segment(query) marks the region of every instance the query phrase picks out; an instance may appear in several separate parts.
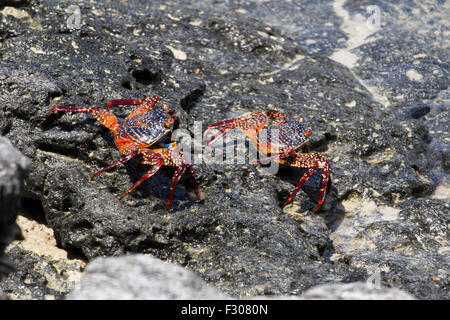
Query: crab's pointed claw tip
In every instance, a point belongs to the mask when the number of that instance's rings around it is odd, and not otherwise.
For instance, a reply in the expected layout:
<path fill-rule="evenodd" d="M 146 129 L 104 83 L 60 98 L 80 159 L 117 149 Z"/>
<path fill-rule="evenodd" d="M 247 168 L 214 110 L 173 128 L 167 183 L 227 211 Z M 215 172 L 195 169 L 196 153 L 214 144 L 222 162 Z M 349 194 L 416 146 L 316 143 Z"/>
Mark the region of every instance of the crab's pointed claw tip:
<path fill-rule="evenodd" d="M 316 205 L 316 207 L 311 211 L 314 213 L 316 213 L 319 209 L 321 207 L 322 203 L 320 201 L 320 203 Z"/>
<path fill-rule="evenodd" d="M 211 147 L 211 145 L 215 142 L 215 138 L 213 137 L 212 139 L 207 142 L 207 146 L 210 147 Z"/>
<path fill-rule="evenodd" d="M 49 110 L 45 113 L 45 117 L 47 117 L 52 113 L 54 113 L 52 112 L 56 109 L 54 108 L 53 108 Z"/>

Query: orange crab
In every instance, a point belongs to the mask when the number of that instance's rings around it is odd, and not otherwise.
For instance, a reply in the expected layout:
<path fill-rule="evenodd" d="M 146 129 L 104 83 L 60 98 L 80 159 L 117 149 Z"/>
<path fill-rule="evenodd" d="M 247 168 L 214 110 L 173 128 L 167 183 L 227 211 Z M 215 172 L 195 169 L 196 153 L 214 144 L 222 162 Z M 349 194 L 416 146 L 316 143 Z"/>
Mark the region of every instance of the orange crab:
<path fill-rule="evenodd" d="M 186 170 L 190 173 L 194 184 L 194 189 L 197 199 L 200 200 L 198 186 L 192 166 L 186 163 L 185 157 L 176 142 L 164 145 L 160 148 L 156 149 L 148 149 L 157 142 L 158 142 L 171 131 L 171 127 L 174 128 L 178 126 L 178 118 L 174 115 L 175 111 L 164 102 L 160 108 L 155 107 L 157 103 L 162 99 L 155 95 L 151 97 L 139 100 L 120 99 L 109 101 L 106 109 L 102 109 L 94 107 L 79 107 L 71 105 L 61 106 L 57 106 L 49 110 L 46 114 L 47 117 L 53 112 L 57 111 L 91 113 L 94 117 L 99 122 L 114 133 L 114 140 L 118 149 L 124 156 L 112 164 L 98 171 L 92 175 L 91 179 L 103 172 L 113 168 L 139 156 L 141 163 L 152 166 L 137 182 L 120 197 L 121 199 L 134 190 L 143 182 L 152 176 L 163 166 L 173 166 L 177 168 L 173 176 L 168 199 L 165 209 L 167 212 L 172 202 L 176 186 Z M 118 121 L 115 115 L 108 110 L 113 106 L 119 105 L 135 105 L 139 106 L 121 122 Z"/>
<path fill-rule="evenodd" d="M 235 128 L 240 129 L 250 140 L 258 152 L 270 155 L 269 159 L 274 160 L 281 164 L 308 169 L 299 180 L 292 193 L 282 206 L 283 208 L 290 203 L 304 183 L 319 170 L 321 171 L 321 179 L 318 199 L 318 203 L 313 210 L 314 213 L 319 209 L 331 187 L 331 178 L 330 180 L 331 166 L 325 156 L 320 153 L 310 153 L 306 144 L 312 131 L 305 128 L 303 117 L 296 120 L 288 120 L 288 115 L 276 110 L 268 110 L 264 112 L 258 111 L 244 114 L 237 118 L 219 122 L 209 125 L 203 134 L 206 136 L 208 131 L 212 129 L 219 130 L 218 134 L 214 136 L 207 142 L 209 146 L 229 131 Z M 300 153 L 296 151 L 301 148 L 305 153 Z M 273 119 L 272 123 L 268 125 L 269 119 Z"/>

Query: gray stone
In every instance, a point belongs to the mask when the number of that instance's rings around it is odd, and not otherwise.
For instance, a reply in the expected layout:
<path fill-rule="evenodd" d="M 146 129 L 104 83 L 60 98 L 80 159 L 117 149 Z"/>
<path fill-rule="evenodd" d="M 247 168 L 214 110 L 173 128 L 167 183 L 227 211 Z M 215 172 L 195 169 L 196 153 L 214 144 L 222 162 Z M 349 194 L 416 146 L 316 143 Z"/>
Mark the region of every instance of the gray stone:
<path fill-rule="evenodd" d="M 216 299 L 223 299 L 230 298 L 213 287 L 209 285 L 193 272 L 177 265 L 162 261 L 153 257 L 144 255 L 127 255 L 127 256 L 103 258 L 99 257 L 89 263 L 84 273 L 81 281 L 73 291 L 66 298 L 70 300 L 82 300 L 87 299 L 91 300 L 102 299 L 111 300 L 132 299 L 157 300 Z"/>
<path fill-rule="evenodd" d="M 8 244 L 14 240 L 22 238 L 20 229 L 16 223 L 16 218 L 21 207 L 21 198 L 24 185 L 24 179 L 26 175 L 29 162 L 17 149 L 13 147 L 8 139 L 0 136 L 0 279 L 10 271 L 14 269 L 14 265 L 9 261 L 4 253 L 4 251 Z"/>

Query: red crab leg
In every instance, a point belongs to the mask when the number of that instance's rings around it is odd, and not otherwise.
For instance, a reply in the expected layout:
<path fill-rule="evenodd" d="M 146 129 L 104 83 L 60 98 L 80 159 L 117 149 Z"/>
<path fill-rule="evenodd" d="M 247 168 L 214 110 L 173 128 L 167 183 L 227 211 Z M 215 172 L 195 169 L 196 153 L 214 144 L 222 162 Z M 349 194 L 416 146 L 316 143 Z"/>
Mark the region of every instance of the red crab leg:
<path fill-rule="evenodd" d="M 271 109 L 272 110 L 269 110 L 265 111 L 265 114 L 269 117 L 276 120 L 272 122 L 272 125 L 277 125 L 285 123 L 288 118 L 288 115 L 280 111 Z"/>
<path fill-rule="evenodd" d="M 305 172 L 301 178 L 300 178 L 291 194 L 289 197 L 282 206 L 282 208 L 283 208 L 292 201 L 294 197 L 295 197 L 299 190 L 303 185 L 318 169 L 316 168 L 310 168 L 306 173 Z"/>
<path fill-rule="evenodd" d="M 203 135 L 203 137 L 205 137 L 207 132 L 211 129 L 216 129 L 220 131 L 220 132 L 211 138 L 208 142 L 208 146 L 209 146 L 222 137 L 229 131 L 235 128 L 239 119 L 229 119 L 231 120 L 227 120 L 215 123 L 208 126 Z"/>
<path fill-rule="evenodd" d="M 132 149 L 130 154 L 124 156 L 112 164 L 96 172 L 91 176 L 91 180 L 98 175 L 117 166 L 122 164 L 130 160 L 136 156 L 138 155 L 139 148 L 135 148 L 133 149 Z"/>
<path fill-rule="evenodd" d="M 162 156 L 158 153 L 148 149 L 139 149 L 139 153 L 143 156 L 142 163 L 150 165 L 153 165 L 151 169 L 146 172 L 138 181 L 119 198 L 120 200 L 126 196 L 128 194 L 133 191 L 143 182 L 148 179 L 152 176 L 161 168 L 164 163 Z"/>
<path fill-rule="evenodd" d="M 252 113 L 247 113 L 237 118 L 223 121 L 212 124 L 208 126 L 203 135 L 204 138 L 207 132 L 211 129 L 218 129 L 220 132 L 209 140 L 208 145 L 210 145 L 223 136 L 229 131 L 237 127 L 247 136 L 254 142 L 259 132 L 267 123 L 267 117 L 264 113 L 260 112 L 254 112 Z"/>
<path fill-rule="evenodd" d="M 331 178 L 330 180 L 331 167 L 327 161 L 326 166 L 326 167 L 322 168 L 321 179 L 321 180 L 318 199 L 318 203 L 314 209 L 313 210 L 314 214 L 317 211 L 322 204 L 325 198 L 326 193 L 330 192 L 331 186 Z"/>
<path fill-rule="evenodd" d="M 125 105 L 140 105 L 144 102 L 146 101 L 150 103 L 150 104 L 153 103 L 153 106 L 162 99 L 154 94 L 152 97 L 150 97 L 138 100 L 134 99 L 117 99 L 109 101 L 107 105 L 106 110 L 108 110 L 112 107 L 114 106 Z"/>
<path fill-rule="evenodd" d="M 200 196 L 199 193 L 198 186 L 193 169 L 192 169 L 191 165 L 183 164 L 177 168 L 173 176 L 169 194 L 169 196 L 167 204 L 165 208 L 165 211 L 167 211 L 171 204 L 173 199 L 175 190 L 178 183 L 184 173 L 187 168 L 193 180 L 194 184 L 194 189 L 196 196 L 197 200 L 200 200 Z"/>
<path fill-rule="evenodd" d="M 128 99 L 117 99 L 113 100 L 110 100 L 107 105 L 106 110 L 110 111 L 109 110 L 110 108 L 114 106 L 125 105 L 139 105 L 142 103 L 143 99 L 142 100 Z"/>
<path fill-rule="evenodd" d="M 290 150 L 282 154 L 277 154 L 273 156 L 267 157 L 265 158 L 252 160 L 253 163 L 258 163 L 263 161 L 274 160 L 282 159 L 287 158 L 297 153 L 296 152 L 295 150 Z M 309 150 L 308 146 L 306 144 L 299 148 L 301 148 L 303 153 L 310 153 Z"/>
<path fill-rule="evenodd" d="M 289 197 L 286 201 L 282 206 L 283 208 L 289 203 L 290 203 L 304 183 L 319 169 L 322 171 L 321 176 L 320 186 L 318 198 L 318 203 L 312 212 L 316 212 L 322 204 L 326 195 L 326 191 L 330 191 L 331 184 L 329 178 L 331 170 L 331 167 L 326 157 L 319 153 L 307 153 L 303 154 L 296 153 L 294 161 L 290 162 L 290 160 L 286 159 L 281 159 L 277 160 L 280 164 L 284 164 L 296 167 L 305 168 L 309 168 L 309 170 L 301 177 L 293 191 Z"/>
<path fill-rule="evenodd" d="M 201 200 L 200 199 L 199 189 L 195 174 L 193 170 L 191 165 L 186 165 L 187 168 L 189 173 L 191 176 L 194 186 L 194 191 L 196 195 L 197 200 Z"/>
<path fill-rule="evenodd" d="M 168 202 L 165 207 L 165 211 L 167 212 L 173 200 L 175 189 L 185 170 L 188 169 L 194 183 L 194 189 L 197 199 L 200 200 L 199 189 L 194 173 L 191 166 L 184 163 L 179 164 L 180 159 L 173 160 L 172 153 L 173 148 L 164 148 L 151 150 L 149 149 L 137 149 L 138 154 L 142 155 L 141 163 L 149 165 L 153 165 L 153 167 L 145 174 L 129 189 L 120 197 L 120 199 L 124 198 L 128 194 L 133 191 L 143 182 L 155 174 L 163 165 L 170 166 L 178 166 L 178 167 L 173 176 L 169 194 Z M 124 159 L 123 163 L 129 160 L 126 156 L 115 163 L 119 163 L 123 159 Z M 130 153 L 130 160 L 132 157 Z M 103 169 L 107 171 L 107 168 Z M 113 167 L 114 164 L 110 166 Z"/>
<path fill-rule="evenodd" d="M 128 119 L 133 117 L 137 115 L 145 113 L 151 110 L 161 99 L 160 97 L 154 95 L 154 96 L 141 100 L 141 103 L 138 108 L 137 108 L 124 119 Z"/>
<path fill-rule="evenodd" d="M 282 159 L 287 158 L 295 154 L 296 154 L 295 150 L 290 150 L 286 152 L 281 154 L 277 154 L 273 156 L 268 157 L 260 159 L 256 159 L 251 162 L 255 163 L 258 163 L 263 161 L 274 160 Z"/>
<path fill-rule="evenodd" d="M 138 105 L 139 107 L 129 114 L 126 118 L 130 118 L 143 113 L 147 112 L 153 108 L 161 99 L 161 98 L 155 95 L 151 97 L 145 98 L 140 100 L 128 99 L 118 99 L 109 101 L 106 110 L 109 110 L 111 107 L 115 106 L 126 105 Z"/>
<path fill-rule="evenodd" d="M 152 150 L 154 152 L 159 153 L 162 157 L 164 161 L 164 165 L 169 166 L 178 166 L 173 176 L 169 194 L 168 202 L 165 208 L 166 212 L 171 204 L 173 200 L 175 190 L 178 183 L 187 168 L 190 174 L 193 181 L 194 187 L 194 191 L 196 195 L 197 200 L 200 200 L 199 187 L 193 170 L 191 165 L 184 163 L 184 157 L 181 155 L 175 156 L 172 151 L 176 149 L 176 143 L 173 143 L 171 148 L 164 148 Z"/>
<path fill-rule="evenodd" d="M 46 114 L 46 117 L 50 115 L 54 111 L 77 112 L 86 113 L 90 112 L 98 122 L 99 121 L 103 125 L 114 132 L 118 126 L 117 119 L 115 115 L 105 110 L 94 107 L 79 107 L 71 105 L 67 105 L 65 106 L 56 106 L 48 111 Z"/>
<path fill-rule="evenodd" d="M 164 210 L 167 212 L 173 200 L 175 190 L 178 183 L 184 173 L 186 169 L 186 165 L 183 164 L 177 168 L 173 176 L 172 180 L 169 194 L 168 201 L 166 205 Z"/>

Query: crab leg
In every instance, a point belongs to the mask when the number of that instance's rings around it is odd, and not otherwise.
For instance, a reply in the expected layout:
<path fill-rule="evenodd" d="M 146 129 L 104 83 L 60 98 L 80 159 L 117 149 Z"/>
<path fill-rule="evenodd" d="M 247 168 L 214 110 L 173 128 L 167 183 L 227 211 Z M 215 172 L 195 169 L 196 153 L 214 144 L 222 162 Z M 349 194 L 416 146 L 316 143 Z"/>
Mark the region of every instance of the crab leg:
<path fill-rule="evenodd" d="M 110 100 L 107 105 L 106 110 L 110 111 L 109 110 L 110 108 L 114 106 L 125 105 L 140 105 L 143 101 L 144 99 L 139 100 L 131 99 L 113 99 L 115 100 Z"/>
<path fill-rule="evenodd" d="M 274 155 L 269 157 L 258 159 L 252 160 L 253 163 L 257 163 L 271 160 L 275 160 L 287 158 L 295 154 L 296 154 L 295 150 L 289 150 L 284 153 Z"/>
<path fill-rule="evenodd" d="M 138 181 L 119 198 L 120 200 L 126 196 L 128 194 L 133 191 L 143 182 L 148 179 L 152 176 L 161 168 L 164 163 L 163 157 L 158 153 L 148 149 L 140 149 L 139 152 L 143 157 L 142 163 L 150 165 L 153 165 L 151 169 L 146 172 Z"/>
<path fill-rule="evenodd" d="M 318 169 L 316 168 L 310 168 L 306 173 L 305 172 L 301 178 L 300 178 L 291 194 L 289 197 L 282 206 L 283 209 L 287 204 L 288 204 L 291 202 L 298 192 L 303 185 Z"/>
<path fill-rule="evenodd" d="M 191 165 L 186 165 L 188 171 L 191 176 L 194 186 L 194 191 L 196 195 L 197 200 L 201 200 L 200 199 L 199 189 L 195 174 L 193 170 Z"/>
<path fill-rule="evenodd" d="M 308 153 L 302 154 L 296 153 L 293 161 L 286 159 L 279 159 L 277 160 L 279 163 L 301 168 L 309 168 L 309 170 L 301 177 L 293 191 L 289 197 L 286 201 L 282 206 L 283 208 L 289 203 L 290 203 L 304 183 L 318 170 L 322 170 L 321 176 L 320 187 L 318 199 L 318 203 L 312 212 L 316 212 L 322 204 L 326 195 L 325 191 L 329 191 L 331 186 L 329 178 L 331 170 L 331 167 L 326 157 L 319 153 Z"/>
<path fill-rule="evenodd" d="M 175 190 L 178 183 L 184 173 L 186 169 L 186 165 L 183 164 L 177 168 L 173 176 L 170 188 L 170 190 L 167 205 L 166 203 L 165 211 L 168 211 L 168 209 L 170 206 L 173 200 Z"/>
<path fill-rule="evenodd" d="M 268 117 L 277 120 L 272 122 L 272 125 L 277 125 L 282 124 L 286 122 L 288 118 L 288 115 L 284 113 L 277 110 L 270 109 L 270 110 L 265 111 L 265 113 Z"/>
<path fill-rule="evenodd" d="M 130 154 L 124 156 L 112 164 L 96 172 L 91 176 L 91 180 L 98 175 L 117 166 L 122 164 L 130 160 L 139 154 L 139 149 L 137 148 L 133 148 L 135 149 L 132 149 Z"/>
<path fill-rule="evenodd" d="M 187 168 L 191 176 L 194 183 L 194 189 L 196 196 L 197 200 L 200 200 L 200 198 L 197 181 L 196 180 L 195 175 L 191 166 L 187 164 L 183 164 L 177 168 L 173 176 L 169 194 L 169 196 L 167 204 L 165 208 L 166 212 L 170 206 L 173 199 L 175 190 L 178 183 Z"/>
<path fill-rule="evenodd" d="M 154 94 L 152 97 L 150 97 L 138 100 L 134 99 L 115 99 L 108 102 L 106 109 L 108 112 L 110 108 L 114 106 L 125 105 L 140 105 L 144 102 L 146 101 L 150 103 L 154 102 L 153 106 L 162 99 Z"/>
<path fill-rule="evenodd" d="M 176 143 L 172 143 L 170 148 L 164 148 L 152 150 L 155 152 L 158 152 L 162 157 L 164 161 L 164 165 L 169 166 L 178 166 L 173 176 L 170 189 L 168 200 L 165 210 L 167 211 L 171 204 L 173 200 L 174 194 L 176 187 L 185 171 L 187 169 L 193 181 L 194 187 L 194 191 L 196 195 L 197 200 L 200 200 L 199 187 L 193 170 L 191 165 L 185 163 L 184 156 L 180 153 L 176 151 L 177 147 Z"/>
<path fill-rule="evenodd" d="M 203 137 L 205 137 L 207 132 L 212 129 L 216 129 L 219 130 L 219 133 L 212 137 L 208 142 L 208 146 L 209 146 L 222 137 L 229 131 L 235 128 L 239 119 L 231 119 L 209 125 L 203 134 Z"/>
<path fill-rule="evenodd" d="M 106 110 L 93 107 L 79 107 L 72 105 L 68 105 L 64 106 L 56 106 L 48 111 L 45 116 L 48 117 L 51 113 L 55 111 L 74 112 L 88 113 L 89 111 L 93 115 L 95 119 L 110 130 L 115 131 L 119 125 L 118 125 L 116 116 L 110 112 Z"/>
<path fill-rule="evenodd" d="M 322 204 L 324 200 L 326 193 L 330 192 L 331 186 L 331 178 L 330 180 L 331 167 L 327 161 L 326 167 L 322 168 L 321 179 L 320 187 L 319 192 L 318 199 L 318 203 L 316 206 L 313 210 L 313 212 L 316 212 Z"/>
<path fill-rule="evenodd" d="M 247 113 L 237 118 L 223 121 L 212 124 L 208 126 L 203 135 L 204 138 L 207 132 L 211 129 L 218 129 L 220 132 L 209 140 L 208 145 L 210 145 L 223 136 L 229 131 L 237 127 L 247 136 L 256 141 L 256 137 L 258 133 L 267 123 L 267 117 L 264 113 L 260 112 L 255 112 L 251 113 Z"/>
<path fill-rule="evenodd" d="M 123 198 L 128 194 L 133 191 L 143 182 L 155 174 L 163 165 L 170 166 L 178 166 L 173 176 L 169 194 L 168 201 L 165 207 L 165 211 L 167 212 L 173 200 L 175 189 L 186 169 L 189 171 L 194 183 L 194 189 L 197 199 L 200 200 L 199 189 L 194 173 L 191 166 L 183 162 L 181 158 L 173 157 L 173 150 L 176 147 L 174 143 L 170 148 L 164 148 L 151 150 L 147 149 L 133 149 L 130 154 L 117 161 L 112 165 L 104 169 L 102 169 L 100 173 L 113 167 L 129 160 L 138 154 L 142 155 L 141 163 L 148 165 L 153 165 L 151 169 L 146 172 L 135 184 L 122 195 L 119 199 Z"/>

